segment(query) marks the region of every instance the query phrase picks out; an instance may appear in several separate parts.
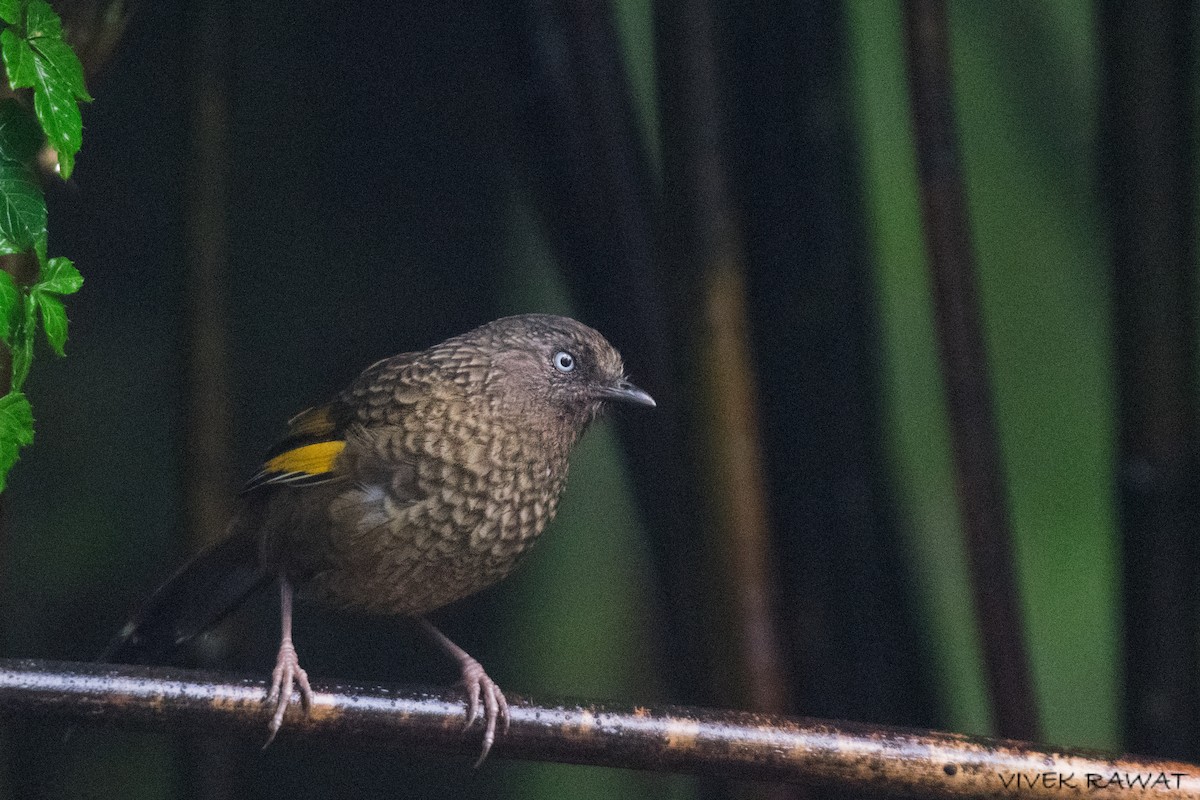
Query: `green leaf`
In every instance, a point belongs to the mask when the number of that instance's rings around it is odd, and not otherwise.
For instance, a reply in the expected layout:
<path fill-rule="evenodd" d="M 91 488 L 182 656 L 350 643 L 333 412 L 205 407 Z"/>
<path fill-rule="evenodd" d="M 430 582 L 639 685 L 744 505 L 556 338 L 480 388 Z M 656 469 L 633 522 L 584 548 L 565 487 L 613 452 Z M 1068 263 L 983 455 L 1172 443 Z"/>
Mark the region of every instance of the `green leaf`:
<path fill-rule="evenodd" d="M 30 405 L 27 398 L 21 392 L 11 392 L 0 398 L 0 437 L 7 438 L 21 445 L 28 445 L 32 443 L 34 434 L 33 429 L 33 419 Z"/>
<path fill-rule="evenodd" d="M 69 45 L 61 39 L 41 38 L 29 40 L 37 61 L 56 83 L 60 83 L 70 90 L 75 99 L 86 101 L 93 100 L 86 89 L 82 64 Z"/>
<path fill-rule="evenodd" d="M 35 290 L 33 294 L 41 313 L 42 322 L 48 342 L 55 353 L 60 356 L 65 356 L 64 348 L 67 338 L 67 331 L 68 321 L 64 305 L 57 296 L 40 291 Z"/>
<path fill-rule="evenodd" d="M 25 19 L 25 38 L 20 37 L 12 27 L 0 32 L 0 51 L 13 89 L 32 88 L 35 113 L 50 145 L 58 154 L 59 173 L 64 179 L 70 176 L 82 139 L 82 123 L 77 100 L 91 100 L 86 88 L 82 66 L 78 58 L 62 37 L 61 21 L 45 0 L 28 0 Z"/>
<path fill-rule="evenodd" d="M 28 165 L 0 158 L 0 254 L 19 253 L 32 249 L 40 238 L 46 235 L 46 208 L 41 187 Z"/>
<path fill-rule="evenodd" d="M 39 281 L 35 288 L 40 291 L 49 292 L 60 295 L 68 295 L 77 292 L 83 284 L 83 277 L 68 258 L 62 257 L 56 257 L 48 260 L 42 267 Z"/>
<path fill-rule="evenodd" d="M 28 42 L 17 35 L 12 28 L 6 28 L 0 34 L 0 55 L 2 55 L 10 86 L 14 90 L 21 88 L 33 88 L 37 79 L 37 74 L 34 62 L 34 52 Z"/>
<path fill-rule="evenodd" d="M 26 10 L 26 22 L 25 27 L 26 37 L 30 40 L 41 37 L 62 38 L 62 31 L 61 20 L 48 3 L 43 0 L 29 0 Z"/>
<path fill-rule="evenodd" d="M 69 177 L 73 169 L 75 153 L 80 149 L 82 141 L 82 122 L 77 102 L 71 89 L 46 70 L 44 60 L 35 53 L 35 62 L 38 77 L 34 90 L 34 110 L 51 146 L 58 153 L 59 173 L 65 179 Z"/>
<path fill-rule="evenodd" d="M 21 304 L 21 292 L 10 273 L 0 270 L 0 339 L 6 344 L 11 344 L 17 321 L 17 312 Z"/>
<path fill-rule="evenodd" d="M 0 19 L 10 25 L 19 25 L 21 17 L 21 5 L 20 0 L 0 0 Z"/>
<path fill-rule="evenodd" d="M 37 321 L 37 303 L 31 295 L 22 293 L 22 317 L 16 329 L 14 340 L 11 345 L 13 361 L 12 388 L 17 391 L 22 387 L 28 375 L 33 358 L 34 338 Z"/>
<path fill-rule="evenodd" d="M 11 98 L 0 102 L 0 159 L 5 159 L 25 164 L 31 164 L 36 157 L 38 151 L 44 141 L 44 137 L 35 117 L 18 101 Z"/>
<path fill-rule="evenodd" d="M 20 448 L 31 444 L 34 437 L 34 421 L 30 404 L 22 393 L 13 391 L 0 398 L 0 492 L 5 488 L 7 475 L 19 457 Z"/>
<path fill-rule="evenodd" d="M 44 262 L 41 268 L 39 281 L 33 288 L 31 293 L 41 313 L 42 322 L 48 341 L 54 352 L 61 356 L 65 355 L 64 348 L 67 337 L 68 321 L 64 305 L 58 296 L 76 293 L 82 285 L 83 278 L 70 260 L 64 257 L 57 257 Z"/>

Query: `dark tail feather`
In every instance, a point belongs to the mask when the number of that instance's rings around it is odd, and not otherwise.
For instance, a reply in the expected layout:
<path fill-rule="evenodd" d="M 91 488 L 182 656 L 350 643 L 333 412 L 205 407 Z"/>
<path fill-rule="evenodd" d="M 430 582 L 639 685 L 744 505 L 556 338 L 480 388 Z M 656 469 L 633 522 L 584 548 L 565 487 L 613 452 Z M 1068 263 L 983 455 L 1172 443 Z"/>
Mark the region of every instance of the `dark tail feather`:
<path fill-rule="evenodd" d="M 151 596 L 142 608 L 106 647 L 98 661 L 113 663 L 143 663 L 164 657 L 180 645 L 210 628 L 238 607 L 253 592 L 272 577 L 260 566 L 258 538 L 254 529 L 235 520 L 229 537 L 197 554 Z"/>

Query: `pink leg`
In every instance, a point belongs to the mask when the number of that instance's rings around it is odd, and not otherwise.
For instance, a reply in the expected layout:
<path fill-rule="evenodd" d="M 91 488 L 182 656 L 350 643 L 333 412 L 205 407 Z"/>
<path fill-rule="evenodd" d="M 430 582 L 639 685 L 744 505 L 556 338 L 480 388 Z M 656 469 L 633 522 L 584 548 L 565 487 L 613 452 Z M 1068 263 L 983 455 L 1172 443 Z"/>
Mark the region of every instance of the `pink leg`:
<path fill-rule="evenodd" d="M 287 708 L 290 704 L 294 687 L 298 685 L 303 706 L 306 711 L 312 706 L 312 691 L 306 672 L 300 667 L 297 654 L 292 641 L 292 612 L 293 590 L 285 576 L 279 577 L 281 608 L 281 641 L 276 664 L 272 676 L 272 683 L 267 699 L 268 705 L 275 704 L 275 711 L 269 726 L 270 733 L 263 749 L 271 744 L 280 728 Z"/>
<path fill-rule="evenodd" d="M 484 713 L 485 729 L 482 752 L 474 766 L 478 767 L 486 758 L 494 742 L 498 718 L 503 720 L 503 732 L 507 732 L 510 720 L 507 701 L 497 684 L 486 674 L 479 662 L 451 641 L 425 618 L 416 618 L 424 631 L 448 654 L 459 664 L 468 699 L 467 722 L 464 730 L 468 728 L 479 718 L 481 695 Z"/>

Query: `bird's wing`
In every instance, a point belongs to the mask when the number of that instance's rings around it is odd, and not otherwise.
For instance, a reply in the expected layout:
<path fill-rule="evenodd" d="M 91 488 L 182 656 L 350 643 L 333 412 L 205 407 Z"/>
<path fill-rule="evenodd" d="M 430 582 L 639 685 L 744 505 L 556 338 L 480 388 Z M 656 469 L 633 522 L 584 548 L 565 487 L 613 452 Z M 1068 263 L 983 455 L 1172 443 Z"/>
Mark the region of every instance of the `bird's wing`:
<path fill-rule="evenodd" d="M 241 492 L 245 494 L 266 486 L 284 484 L 295 486 L 311 486 L 338 478 L 334 465 L 346 446 L 345 433 L 352 414 L 344 404 L 336 401 L 303 411 L 289 421 L 287 434 L 267 455 L 262 467 L 247 483 Z"/>
<path fill-rule="evenodd" d="M 288 421 L 288 433 L 267 455 L 261 469 L 247 483 L 242 491 L 243 495 L 268 486 L 285 485 L 296 487 L 317 485 L 344 477 L 344 473 L 338 469 L 338 460 L 347 446 L 347 439 L 362 435 L 364 429 L 383 424 L 393 426 L 402 425 L 407 406 L 402 395 L 396 392 L 396 386 L 407 379 L 407 371 L 419 354 L 406 353 L 377 362 L 369 367 L 335 401 L 305 410 Z M 367 468 L 360 463 L 358 470 Z"/>

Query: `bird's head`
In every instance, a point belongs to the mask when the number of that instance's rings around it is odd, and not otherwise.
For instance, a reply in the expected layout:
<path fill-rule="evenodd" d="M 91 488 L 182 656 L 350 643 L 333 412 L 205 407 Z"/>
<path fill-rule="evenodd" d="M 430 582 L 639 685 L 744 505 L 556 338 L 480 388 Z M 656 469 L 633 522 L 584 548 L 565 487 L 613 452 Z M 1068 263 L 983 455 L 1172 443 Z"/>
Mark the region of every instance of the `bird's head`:
<path fill-rule="evenodd" d="M 655 402 L 650 395 L 627 380 L 620 355 L 598 331 L 569 318 L 544 314 L 528 314 L 499 319 L 467 334 L 487 342 L 493 352 L 492 363 L 497 368 L 498 390 L 509 394 L 505 402 L 532 410 L 549 411 L 562 421 L 583 429 L 608 403 L 617 402 L 654 407 Z"/>

